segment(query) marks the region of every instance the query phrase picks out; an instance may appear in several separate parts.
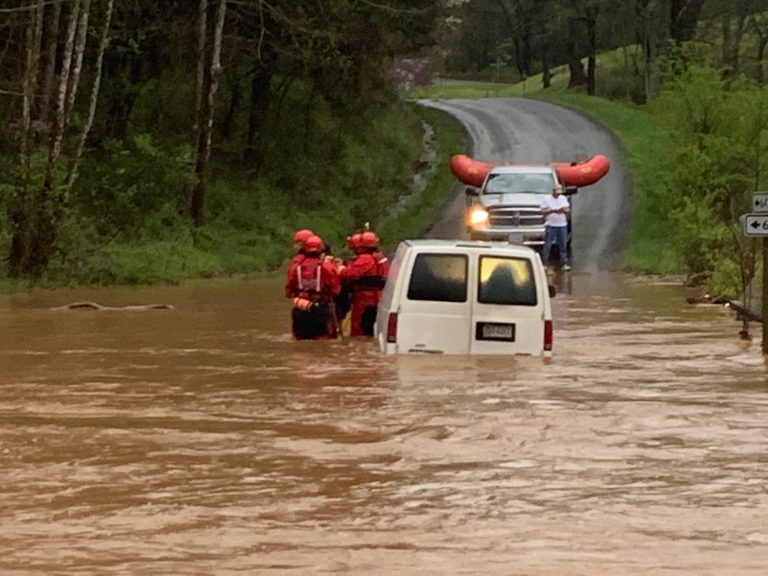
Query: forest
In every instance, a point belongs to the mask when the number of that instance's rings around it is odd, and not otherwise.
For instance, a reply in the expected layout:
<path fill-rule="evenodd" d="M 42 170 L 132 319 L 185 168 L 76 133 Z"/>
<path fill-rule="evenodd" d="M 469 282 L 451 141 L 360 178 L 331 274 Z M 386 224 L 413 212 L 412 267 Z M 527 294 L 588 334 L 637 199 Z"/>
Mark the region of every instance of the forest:
<path fill-rule="evenodd" d="M 664 179 L 648 188 L 645 218 L 664 223 L 649 230 L 674 230 L 675 238 L 633 236 L 634 242 L 675 247 L 663 267 L 701 277 L 726 293 L 754 272 L 754 248 L 738 232 L 738 216 L 764 181 L 766 115 L 765 54 L 768 43 L 768 5 L 764 0 L 201 0 L 0 0 L 0 276 L 5 291 L 40 285 L 172 282 L 191 277 L 276 270 L 290 252 L 290 232 L 310 225 L 335 247 L 347 234 L 370 223 L 389 244 L 424 230 L 451 188 L 450 174 L 439 166 L 461 147 L 461 134 L 449 119 L 409 101 L 412 91 L 443 77 L 528 86 L 526 95 L 566 100 L 577 95 L 587 110 L 609 101 L 668 130 L 669 151 Z M 627 266 L 658 273 L 658 263 L 640 258 Z M 414 193 L 414 183 L 428 166 L 425 188 Z M 424 162 L 425 148 L 436 152 L 437 158 Z"/>

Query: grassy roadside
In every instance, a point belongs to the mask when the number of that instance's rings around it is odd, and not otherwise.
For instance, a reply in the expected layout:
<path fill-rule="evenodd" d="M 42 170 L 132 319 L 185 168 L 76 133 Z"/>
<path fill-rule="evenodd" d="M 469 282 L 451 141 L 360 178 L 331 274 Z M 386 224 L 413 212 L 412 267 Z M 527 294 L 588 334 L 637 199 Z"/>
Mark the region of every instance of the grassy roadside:
<path fill-rule="evenodd" d="M 83 210 L 72 210 L 61 236 L 68 249 L 52 261 L 46 277 L 34 284 L 0 277 L 0 293 L 20 292 L 34 287 L 45 288 L 84 285 L 131 285 L 181 282 L 187 279 L 226 276 L 250 276 L 281 273 L 285 261 L 292 253 L 291 233 L 307 226 L 323 237 L 337 255 L 346 256 L 345 237 L 368 222 L 380 237 L 383 249 L 393 248 L 403 238 L 417 236 L 431 224 L 453 186 L 452 175 L 445 169 L 451 153 L 460 148 L 462 133 L 455 120 L 432 109 L 408 102 L 402 102 L 363 119 L 338 119 L 329 114 L 315 118 L 316 139 L 304 144 L 309 152 L 303 156 L 296 153 L 297 127 L 279 143 L 282 148 L 273 157 L 282 164 L 256 175 L 235 158 L 220 157 L 214 166 L 208 196 L 208 220 L 204 227 L 193 230 L 171 201 L 160 203 L 145 217 L 126 226 L 126 216 L 134 212 L 135 204 L 126 200 L 116 212 L 125 214 L 103 234 Z M 145 142 L 139 150 L 120 151 L 121 165 L 104 167 L 114 189 L 126 185 L 128 192 L 113 191 L 113 199 L 173 196 L 182 185 L 168 160 L 176 151 Z M 8 254 L 9 237 L 0 237 L 0 250 Z M 98 194 L 99 179 L 84 180 Z M 134 197 L 126 196 L 136 189 Z"/>
<path fill-rule="evenodd" d="M 589 96 L 585 94 L 566 90 L 564 84 L 565 74 L 556 74 L 554 79 L 558 79 L 549 90 L 531 89 L 536 79 L 529 79 L 527 86 L 522 83 L 511 85 L 480 83 L 440 83 L 417 90 L 413 96 L 423 98 L 474 98 L 520 96 L 542 99 L 572 108 L 590 117 L 607 127 L 619 140 L 624 156 L 624 163 L 631 177 L 632 225 L 623 258 L 623 268 L 629 271 L 659 274 L 680 273 L 684 268 L 679 249 L 672 239 L 670 220 L 662 207 L 666 192 L 665 167 L 672 145 L 670 131 L 656 120 L 645 108 Z"/>

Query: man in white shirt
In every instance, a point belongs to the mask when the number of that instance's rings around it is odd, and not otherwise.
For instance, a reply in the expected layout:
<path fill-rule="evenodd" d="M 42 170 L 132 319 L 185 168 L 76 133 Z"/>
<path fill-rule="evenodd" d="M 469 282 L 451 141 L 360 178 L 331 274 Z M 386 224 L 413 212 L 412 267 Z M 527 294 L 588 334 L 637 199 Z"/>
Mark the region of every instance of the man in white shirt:
<path fill-rule="evenodd" d="M 570 270 L 570 265 L 567 248 L 567 233 L 568 216 L 570 208 L 567 197 L 562 194 L 562 186 L 555 184 L 551 193 L 545 197 L 541 204 L 540 209 L 545 216 L 545 237 L 542 252 L 542 261 L 545 266 L 549 266 L 549 257 L 551 249 L 554 243 L 558 244 L 561 265 L 564 271 Z"/>

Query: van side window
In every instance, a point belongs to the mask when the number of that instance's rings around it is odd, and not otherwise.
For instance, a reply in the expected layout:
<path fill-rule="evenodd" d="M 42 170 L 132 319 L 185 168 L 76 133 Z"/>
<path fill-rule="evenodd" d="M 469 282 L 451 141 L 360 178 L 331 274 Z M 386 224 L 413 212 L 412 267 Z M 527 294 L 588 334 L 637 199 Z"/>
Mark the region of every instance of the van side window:
<path fill-rule="evenodd" d="M 423 253 L 417 254 L 412 271 L 408 291 L 408 300 L 417 300 L 451 302 L 467 302 L 467 264 L 468 260 L 466 255 L 440 254 L 433 254 Z"/>
<path fill-rule="evenodd" d="M 523 258 L 507 258 L 480 256 L 478 302 L 487 304 L 537 306 L 536 286 L 531 261 Z"/>

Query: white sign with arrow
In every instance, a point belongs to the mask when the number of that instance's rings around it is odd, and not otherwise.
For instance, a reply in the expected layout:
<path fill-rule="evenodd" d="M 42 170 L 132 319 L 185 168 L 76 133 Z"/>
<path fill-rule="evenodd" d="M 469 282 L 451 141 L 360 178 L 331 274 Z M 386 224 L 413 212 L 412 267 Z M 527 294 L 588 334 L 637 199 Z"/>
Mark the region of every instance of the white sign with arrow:
<path fill-rule="evenodd" d="M 745 236 L 768 236 L 768 213 L 763 214 L 757 213 L 752 214 L 746 214 L 742 215 L 742 221 Z"/>
<path fill-rule="evenodd" d="M 752 209 L 754 213 L 768 213 L 768 192 L 754 192 L 753 195 L 752 205 Z"/>

